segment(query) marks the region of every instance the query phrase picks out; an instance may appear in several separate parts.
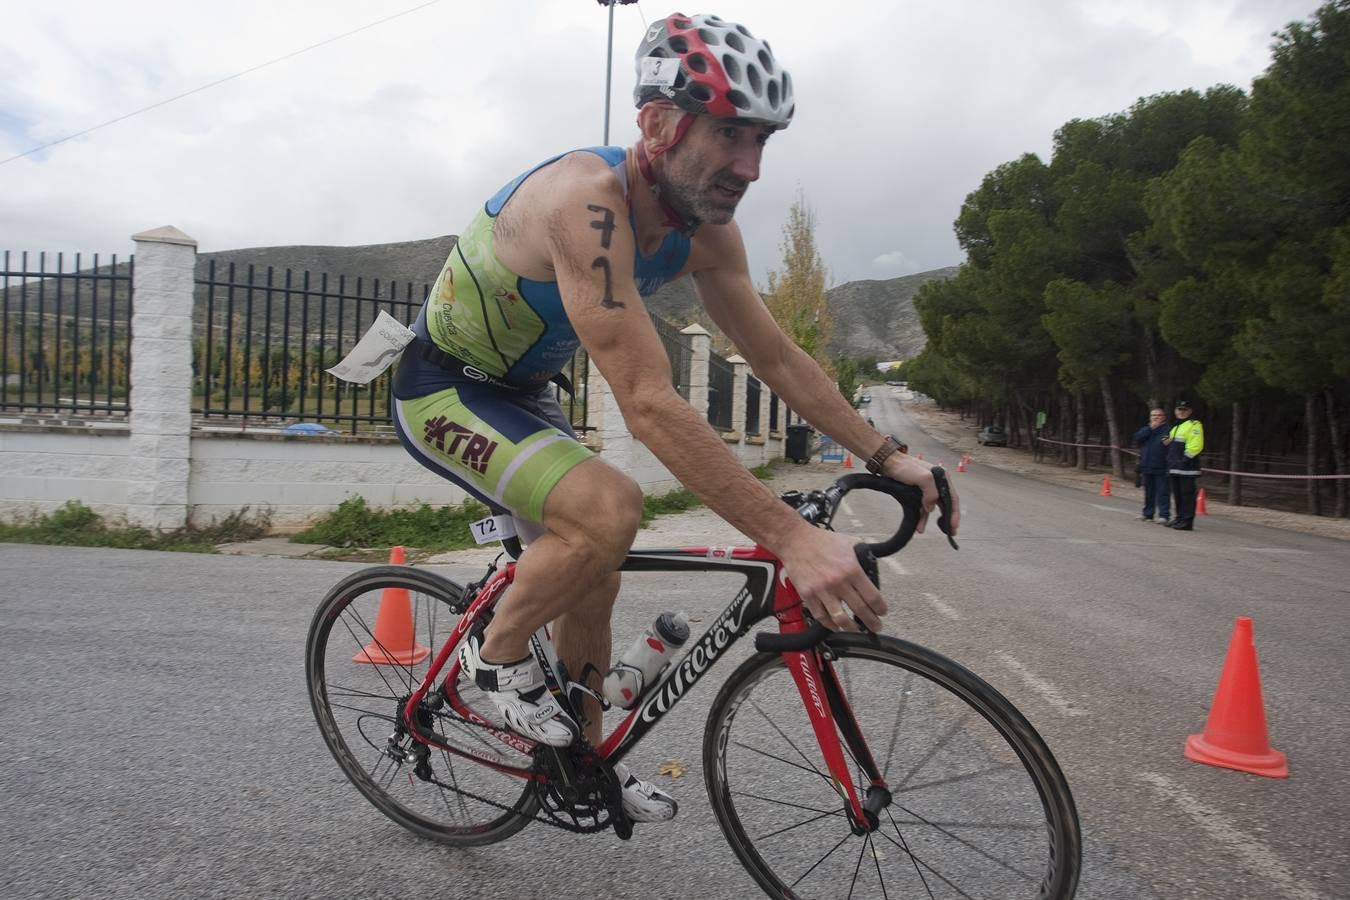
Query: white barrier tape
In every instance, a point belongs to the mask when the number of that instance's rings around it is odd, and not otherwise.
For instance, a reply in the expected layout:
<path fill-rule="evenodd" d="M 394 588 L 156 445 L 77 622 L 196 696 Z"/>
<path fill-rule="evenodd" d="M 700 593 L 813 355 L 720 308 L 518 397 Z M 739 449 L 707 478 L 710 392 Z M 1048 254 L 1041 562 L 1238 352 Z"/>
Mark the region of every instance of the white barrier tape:
<path fill-rule="evenodd" d="M 1296 475 L 1257 473 L 1215 469 L 1206 467 L 1201 469 L 1201 473 L 1232 475 L 1245 478 L 1285 479 L 1300 480 L 1339 480 L 1350 479 L 1350 474 L 1344 475 Z M 1057 441 L 1045 438 L 1037 438 L 1041 442 L 1072 447 L 1080 447 L 1092 449 L 1113 449 L 1108 445 L 1083 444 Z M 1138 451 L 1125 448 L 1116 448 L 1121 452 L 1135 456 L 1139 455 Z"/>

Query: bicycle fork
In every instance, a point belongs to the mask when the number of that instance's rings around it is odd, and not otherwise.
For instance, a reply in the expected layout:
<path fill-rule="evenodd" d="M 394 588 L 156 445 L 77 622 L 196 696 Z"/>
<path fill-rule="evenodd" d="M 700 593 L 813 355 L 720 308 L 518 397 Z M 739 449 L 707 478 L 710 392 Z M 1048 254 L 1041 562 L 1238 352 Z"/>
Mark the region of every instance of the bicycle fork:
<path fill-rule="evenodd" d="M 891 803 L 891 794 L 865 740 L 826 651 L 818 646 L 807 650 L 782 652 L 782 656 L 799 690 L 828 770 L 832 787 L 844 802 L 851 829 L 858 836 L 877 829 L 881 810 Z M 859 797 L 849 759 L 845 756 L 845 746 L 853 762 L 868 781 L 864 797 Z"/>

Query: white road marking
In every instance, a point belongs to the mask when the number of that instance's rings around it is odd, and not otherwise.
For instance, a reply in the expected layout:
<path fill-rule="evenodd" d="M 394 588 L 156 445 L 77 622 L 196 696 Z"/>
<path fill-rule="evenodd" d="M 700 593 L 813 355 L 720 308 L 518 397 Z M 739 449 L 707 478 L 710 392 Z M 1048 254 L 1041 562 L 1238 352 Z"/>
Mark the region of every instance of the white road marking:
<path fill-rule="evenodd" d="M 1236 863 L 1252 874 L 1275 883 L 1277 895 L 1292 900 L 1327 900 L 1327 896 L 1298 879 L 1292 870 L 1277 853 L 1264 843 L 1246 833 L 1220 812 L 1186 791 L 1164 776 L 1149 772 L 1141 772 L 1138 777 L 1155 788 L 1164 798 L 1173 802 L 1214 840 L 1230 849 Z"/>
<path fill-rule="evenodd" d="M 997 656 L 1022 679 L 1024 683 L 1040 694 L 1043 699 L 1063 715 L 1068 716 L 1081 716 L 1087 714 L 1086 710 L 1076 708 L 1070 701 L 1066 699 L 1057 686 L 1032 672 L 1013 656 L 1000 651 Z"/>
<path fill-rule="evenodd" d="M 892 556 L 881 560 L 898 575 L 907 577 L 910 573 L 896 557 Z"/>
<path fill-rule="evenodd" d="M 1116 507 L 1093 503 L 1091 506 L 1095 508 L 1111 512 L 1130 513 L 1132 510 Z"/>
<path fill-rule="evenodd" d="M 933 606 L 937 612 L 946 618 L 955 621 L 961 621 L 964 617 L 955 609 L 934 594 L 929 592 L 921 592 L 921 596 Z"/>

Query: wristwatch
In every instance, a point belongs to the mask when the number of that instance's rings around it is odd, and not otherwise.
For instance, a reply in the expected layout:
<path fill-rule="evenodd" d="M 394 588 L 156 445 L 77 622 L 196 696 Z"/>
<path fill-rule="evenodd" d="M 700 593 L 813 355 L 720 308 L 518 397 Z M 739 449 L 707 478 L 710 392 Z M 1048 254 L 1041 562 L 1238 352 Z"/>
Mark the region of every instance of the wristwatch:
<path fill-rule="evenodd" d="M 866 463 L 866 470 L 875 475 L 882 475 L 884 462 L 895 452 L 907 452 L 907 446 L 891 435 L 887 435 L 883 443 Z"/>

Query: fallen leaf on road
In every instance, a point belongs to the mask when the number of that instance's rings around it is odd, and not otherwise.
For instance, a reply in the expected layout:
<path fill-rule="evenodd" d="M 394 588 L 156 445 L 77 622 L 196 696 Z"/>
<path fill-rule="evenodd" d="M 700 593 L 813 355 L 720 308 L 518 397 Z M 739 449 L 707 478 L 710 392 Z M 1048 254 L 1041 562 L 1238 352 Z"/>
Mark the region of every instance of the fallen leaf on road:
<path fill-rule="evenodd" d="M 684 766 L 679 760 L 673 759 L 669 759 L 658 765 L 658 773 L 674 778 L 682 777 L 685 772 Z"/>

